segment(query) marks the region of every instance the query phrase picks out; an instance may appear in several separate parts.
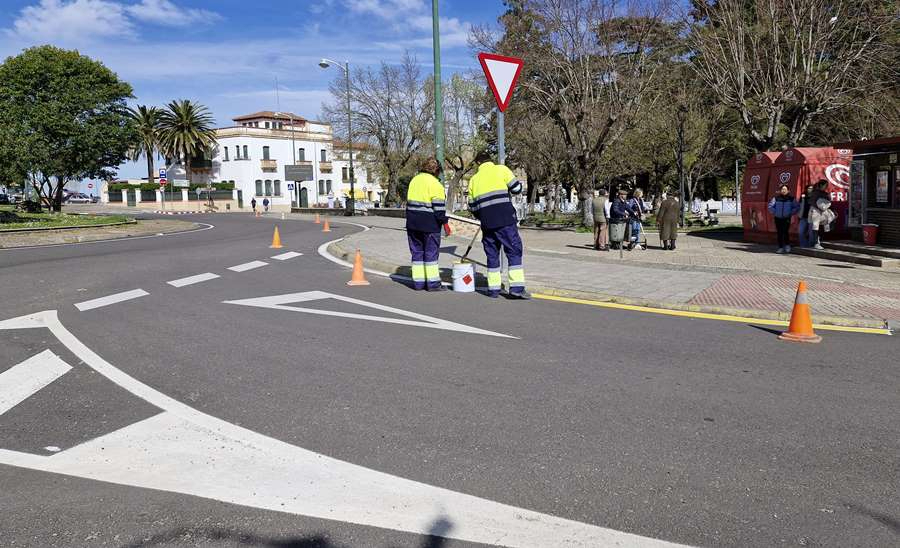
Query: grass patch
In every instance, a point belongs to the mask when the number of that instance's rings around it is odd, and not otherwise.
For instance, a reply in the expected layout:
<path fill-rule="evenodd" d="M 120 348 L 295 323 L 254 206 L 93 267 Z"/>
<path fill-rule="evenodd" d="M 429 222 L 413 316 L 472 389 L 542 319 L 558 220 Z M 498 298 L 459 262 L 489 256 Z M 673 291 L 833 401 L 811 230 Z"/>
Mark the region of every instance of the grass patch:
<path fill-rule="evenodd" d="M 15 211 L 13 206 L 0 206 L 0 232 L 15 229 L 31 229 L 88 226 L 101 226 L 126 222 L 131 218 L 124 215 L 76 215 L 61 213 L 27 213 Z"/>

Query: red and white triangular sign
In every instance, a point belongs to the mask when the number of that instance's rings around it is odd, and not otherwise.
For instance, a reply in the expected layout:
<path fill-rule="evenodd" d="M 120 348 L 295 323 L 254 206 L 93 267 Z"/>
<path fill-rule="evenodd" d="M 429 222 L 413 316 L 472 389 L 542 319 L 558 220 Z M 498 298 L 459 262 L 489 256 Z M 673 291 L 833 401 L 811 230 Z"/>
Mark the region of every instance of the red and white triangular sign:
<path fill-rule="evenodd" d="M 490 87 L 495 97 L 499 110 L 503 113 L 508 106 L 515 86 L 523 65 L 523 60 L 519 58 L 509 57 L 486 53 L 479 53 L 478 57 Z"/>

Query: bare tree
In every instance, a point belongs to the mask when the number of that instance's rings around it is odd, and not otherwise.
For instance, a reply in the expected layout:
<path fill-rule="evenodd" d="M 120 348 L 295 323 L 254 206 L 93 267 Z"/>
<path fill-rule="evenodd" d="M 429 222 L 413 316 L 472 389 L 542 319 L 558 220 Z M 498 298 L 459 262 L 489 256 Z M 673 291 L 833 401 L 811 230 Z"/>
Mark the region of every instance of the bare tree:
<path fill-rule="evenodd" d="M 896 85 L 896 68 L 871 69 L 885 58 L 886 38 L 898 32 L 896 4 L 893 0 L 760 0 L 752 2 L 740 0 L 694 0 L 693 18 L 697 26 L 692 34 L 692 42 L 697 54 L 693 64 L 697 73 L 727 106 L 737 111 L 754 147 L 761 152 L 779 144 L 795 146 L 801 142 L 812 120 L 826 113 L 840 109 L 861 95 L 875 92 L 886 85 Z"/>
<path fill-rule="evenodd" d="M 653 92 L 652 84 L 663 61 L 670 56 L 671 32 L 664 18 L 669 10 L 666 1 L 566 0 L 522 0 L 502 19 L 506 33 L 497 45 L 498 50 L 524 57 L 525 63 L 520 82 L 524 96 L 531 106 L 548 117 L 559 130 L 564 144 L 565 159 L 571 167 L 586 223 L 590 221 L 590 208 L 584 205 L 590 196 L 601 159 L 611 145 L 620 139 Z M 473 39 L 480 41 L 487 35 L 478 32 Z"/>
<path fill-rule="evenodd" d="M 421 68 L 413 56 L 406 53 L 400 65 L 383 64 L 376 70 L 361 68 L 356 70 L 351 79 L 351 105 L 354 141 L 364 141 L 369 145 L 373 159 L 387 181 L 388 189 L 385 201 L 393 205 L 400 202 L 397 190 L 400 175 L 414 160 L 430 130 L 432 104 L 421 75 Z M 324 114 L 333 124 L 339 134 L 346 135 L 346 82 L 342 76 L 331 84 L 330 91 L 334 99 L 332 104 L 323 106 Z"/>
<path fill-rule="evenodd" d="M 489 143 L 485 130 L 489 123 L 490 109 L 482 82 L 455 74 L 444 88 L 443 98 L 445 118 L 445 157 L 448 192 L 447 202 L 448 210 L 452 211 L 457 200 L 461 198 L 461 182 L 475 171 L 479 164 L 489 159 L 488 147 Z"/>

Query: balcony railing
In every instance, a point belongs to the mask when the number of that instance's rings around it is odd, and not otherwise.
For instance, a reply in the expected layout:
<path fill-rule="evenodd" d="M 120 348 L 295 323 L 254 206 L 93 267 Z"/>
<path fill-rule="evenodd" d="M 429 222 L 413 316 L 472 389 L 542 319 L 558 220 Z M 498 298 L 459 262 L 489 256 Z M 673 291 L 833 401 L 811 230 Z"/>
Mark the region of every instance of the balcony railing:
<path fill-rule="evenodd" d="M 277 171 L 277 161 L 273 159 L 261 159 L 260 162 L 261 169 L 264 171 Z"/>
<path fill-rule="evenodd" d="M 333 168 L 331 162 L 324 161 L 320 161 L 319 164 L 320 171 L 327 173 L 331 173 Z"/>

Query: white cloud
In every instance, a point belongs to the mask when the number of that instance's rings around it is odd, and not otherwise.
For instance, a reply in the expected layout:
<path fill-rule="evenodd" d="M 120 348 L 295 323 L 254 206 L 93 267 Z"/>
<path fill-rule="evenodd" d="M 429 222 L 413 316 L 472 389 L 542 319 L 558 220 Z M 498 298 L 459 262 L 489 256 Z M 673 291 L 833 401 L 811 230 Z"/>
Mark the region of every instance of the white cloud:
<path fill-rule="evenodd" d="M 430 44 L 433 25 L 430 3 L 419 0 L 345 0 L 346 7 L 356 13 L 364 15 L 373 15 L 382 19 L 389 23 L 395 32 L 400 35 L 409 35 L 409 37 L 393 43 L 397 46 L 411 48 L 425 47 Z M 450 48 L 467 45 L 471 24 L 461 21 L 457 18 L 450 18 L 440 17 L 441 46 Z"/>
<path fill-rule="evenodd" d="M 41 0 L 40 4 L 23 8 L 14 23 L 12 29 L 8 29 L 6 33 L 22 39 L 37 42 L 49 41 L 56 42 L 71 42 L 86 41 L 93 37 L 127 36 L 133 34 L 133 27 L 126 14 L 122 5 L 106 0 L 77 0 L 66 2 L 59 0 Z"/>
<path fill-rule="evenodd" d="M 135 18 L 143 21 L 172 26 L 185 26 L 193 24 L 208 23 L 219 20 L 221 16 L 209 10 L 178 7 L 172 2 L 168 0 L 143 0 L 138 4 L 130 5 L 126 9 L 129 14 Z"/>
<path fill-rule="evenodd" d="M 363 14 L 371 14 L 379 17 L 383 19 L 391 20 L 404 18 L 416 13 L 422 13 L 425 3 L 420 0 L 345 0 L 345 5 L 352 11 Z"/>

